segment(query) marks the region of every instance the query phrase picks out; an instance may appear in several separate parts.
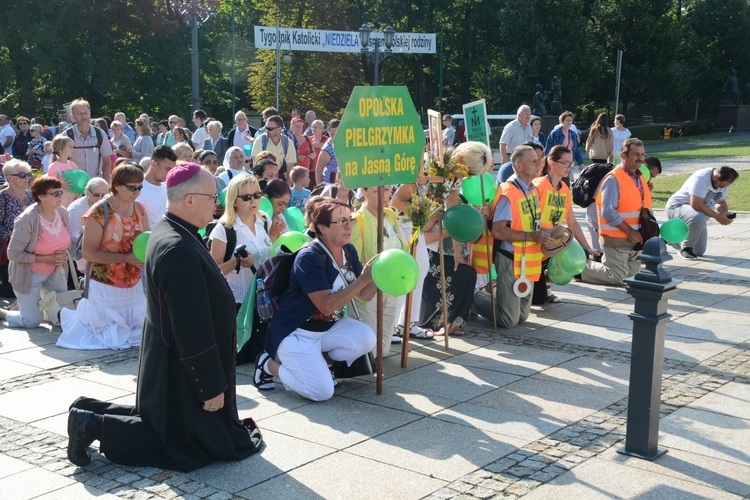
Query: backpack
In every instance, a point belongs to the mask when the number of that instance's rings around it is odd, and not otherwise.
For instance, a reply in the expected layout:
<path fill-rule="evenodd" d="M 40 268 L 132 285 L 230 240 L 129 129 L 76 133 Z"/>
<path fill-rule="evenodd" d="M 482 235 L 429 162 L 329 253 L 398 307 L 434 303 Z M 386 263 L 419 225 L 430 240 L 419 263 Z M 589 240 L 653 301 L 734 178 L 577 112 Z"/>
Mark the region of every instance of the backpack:
<path fill-rule="evenodd" d="M 289 287 L 289 282 L 295 260 L 299 252 L 306 247 L 312 248 L 314 252 L 320 261 L 321 265 L 325 266 L 325 257 L 316 244 L 305 244 L 300 250 L 293 253 L 284 252 L 268 259 L 260 265 L 255 276 L 256 280 L 261 280 L 257 283 L 256 298 L 257 311 L 262 322 L 269 323 L 280 306 L 286 299 L 282 300 L 284 293 Z M 263 306 L 270 302 L 271 308 Z"/>
<path fill-rule="evenodd" d="M 227 239 L 225 254 L 222 262 L 228 262 L 232 257 L 237 244 L 237 237 L 235 227 L 228 227 L 224 226 Z M 203 243 L 210 251 L 211 245 L 210 234 L 219 222 L 217 219 L 208 224 L 205 229 L 205 234 L 203 237 Z M 263 221 L 266 232 L 270 229 L 267 217 L 261 214 L 258 215 L 263 219 Z"/>
<path fill-rule="evenodd" d="M 571 186 L 572 198 L 574 203 L 581 207 L 585 208 L 592 204 L 595 200 L 596 190 L 604 177 L 614 169 L 614 165 L 610 163 L 606 164 L 594 163 L 585 168 Z"/>
<path fill-rule="evenodd" d="M 97 127 L 91 124 L 91 128 L 93 128 L 97 139 L 97 147 L 100 151 L 104 140 L 103 135 L 103 131 Z M 64 132 L 70 139 L 74 139 L 74 133 L 72 125 Z M 93 149 L 95 146 L 74 146 L 74 149 Z"/>

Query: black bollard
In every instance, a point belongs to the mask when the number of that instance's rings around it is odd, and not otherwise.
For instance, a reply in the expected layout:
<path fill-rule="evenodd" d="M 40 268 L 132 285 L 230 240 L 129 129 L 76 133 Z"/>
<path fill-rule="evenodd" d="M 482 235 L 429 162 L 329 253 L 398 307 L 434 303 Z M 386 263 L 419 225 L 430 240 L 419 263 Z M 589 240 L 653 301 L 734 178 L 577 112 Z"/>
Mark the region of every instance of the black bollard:
<path fill-rule="evenodd" d="M 635 298 L 634 312 L 629 315 L 633 325 L 626 433 L 625 446 L 617 452 L 653 461 L 667 450 L 658 448 L 658 435 L 666 324 L 671 316 L 667 311 L 668 299 L 675 294 L 680 280 L 673 279 L 667 271 L 662 268 L 663 262 L 672 258 L 667 252 L 665 243 L 659 236 L 647 240 L 642 253 L 637 258 L 645 263 L 645 267 L 633 277 L 624 280 L 628 288 L 628 293 Z"/>

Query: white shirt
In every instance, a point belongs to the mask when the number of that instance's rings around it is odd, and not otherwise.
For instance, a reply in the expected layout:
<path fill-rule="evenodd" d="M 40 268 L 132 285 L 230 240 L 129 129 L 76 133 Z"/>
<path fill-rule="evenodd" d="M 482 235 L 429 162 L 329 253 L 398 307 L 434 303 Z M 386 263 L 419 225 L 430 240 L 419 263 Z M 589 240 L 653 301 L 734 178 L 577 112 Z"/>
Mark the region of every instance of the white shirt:
<path fill-rule="evenodd" d="M 613 136 L 613 156 L 615 159 L 619 158 L 623 143 L 627 139 L 631 136 L 631 132 L 627 128 L 623 131 L 620 131 L 616 128 L 612 128 Z"/>
<path fill-rule="evenodd" d="M 209 136 L 205 129 L 205 126 L 201 126 L 194 132 L 191 139 L 193 143 L 197 146 L 202 145 Z"/>
<path fill-rule="evenodd" d="M 230 145 L 240 147 L 244 151 L 244 146 L 247 145 L 253 146 L 252 136 L 250 140 L 245 139 L 245 135 L 248 134 L 250 129 L 247 125 L 244 131 L 240 131 L 239 128 L 235 129 L 233 140 L 233 144 Z"/>
<path fill-rule="evenodd" d="M 7 153 L 11 153 L 11 149 L 13 142 L 13 138 L 15 137 L 15 133 L 12 128 L 12 126 L 8 123 L 0 129 L 0 145 L 5 145 L 5 141 L 9 138 L 11 139 L 9 143 L 5 147 Z"/>
<path fill-rule="evenodd" d="M 74 244 L 78 240 L 83 230 L 83 224 L 82 217 L 90 208 L 89 201 L 87 196 L 84 196 L 73 201 L 67 208 L 69 215 L 69 226 L 68 228 L 71 240 Z"/>
<path fill-rule="evenodd" d="M 229 186 L 228 185 L 232 178 L 243 175 L 247 175 L 249 173 L 244 170 L 236 170 L 230 168 L 219 174 L 218 178 L 223 181 L 225 186 Z M 232 176 L 230 179 L 228 172 L 232 172 Z"/>
<path fill-rule="evenodd" d="M 252 257 L 256 268 L 269 257 L 272 243 L 265 229 L 263 219 L 259 214 L 255 219 L 254 229 L 255 233 L 237 217 L 234 226 L 237 238 L 237 245 L 245 244 L 248 252 Z M 255 275 L 250 267 L 241 267 L 238 274 L 234 269 L 225 275 L 228 282 L 233 291 L 236 303 L 242 303 Z M 227 240 L 225 226 L 218 222 L 209 236 L 210 240 L 218 240 L 226 244 Z"/>
<path fill-rule="evenodd" d="M 166 212 L 167 199 L 166 188 L 163 184 L 155 185 L 144 179 L 141 192 L 137 200 L 145 206 L 146 210 L 146 215 L 148 219 L 149 227 L 152 230 L 163 216 Z"/>
<path fill-rule="evenodd" d="M 666 207 L 671 208 L 690 204 L 690 200 L 691 196 L 697 196 L 703 199 L 707 206 L 713 209 L 714 205 L 726 199 L 728 187 L 722 188 L 714 188 L 712 184 L 713 167 L 709 167 L 695 172 L 687 179 L 681 188 L 668 199 Z"/>

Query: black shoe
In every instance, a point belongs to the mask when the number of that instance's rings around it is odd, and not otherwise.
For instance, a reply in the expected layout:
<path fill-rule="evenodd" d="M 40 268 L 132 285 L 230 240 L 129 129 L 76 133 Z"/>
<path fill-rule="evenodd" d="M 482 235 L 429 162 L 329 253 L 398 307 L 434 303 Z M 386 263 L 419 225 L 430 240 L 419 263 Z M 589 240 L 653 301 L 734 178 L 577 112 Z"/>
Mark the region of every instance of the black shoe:
<path fill-rule="evenodd" d="M 690 247 L 685 247 L 680 250 L 680 254 L 682 258 L 690 260 L 698 258 L 697 257 L 697 255 L 695 255 L 692 248 Z"/>
<path fill-rule="evenodd" d="M 78 466 L 82 467 L 90 464 L 91 458 L 87 450 L 88 446 L 92 444 L 97 438 L 98 433 L 97 428 L 101 423 L 96 414 L 92 412 L 75 408 L 71 408 L 69 413 L 68 424 L 68 429 L 69 441 L 67 449 L 67 456 L 70 462 Z"/>
<path fill-rule="evenodd" d="M 261 352 L 256 359 L 255 368 L 253 379 L 253 383 L 257 389 L 264 391 L 276 389 L 273 380 L 273 375 L 269 374 L 266 369 L 266 365 L 272 358 L 267 352 Z"/>

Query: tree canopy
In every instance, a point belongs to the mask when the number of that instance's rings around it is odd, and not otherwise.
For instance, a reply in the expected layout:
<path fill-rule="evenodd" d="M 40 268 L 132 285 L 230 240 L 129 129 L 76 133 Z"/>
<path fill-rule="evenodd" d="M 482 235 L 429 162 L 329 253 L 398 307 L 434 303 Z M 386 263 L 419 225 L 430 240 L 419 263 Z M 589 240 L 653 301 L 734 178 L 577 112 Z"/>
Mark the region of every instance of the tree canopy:
<path fill-rule="evenodd" d="M 282 4 L 269 0 L 221 0 L 216 14 L 199 29 L 202 109 L 229 124 L 233 108 L 256 112 L 275 104 L 276 51 L 254 49 L 253 25 L 274 26 L 277 16 L 282 26 L 355 31 L 366 21 L 379 31 L 389 24 L 397 31 L 437 33 L 437 54 L 393 54 L 381 64 L 381 85 L 407 85 L 419 111 L 441 108 L 445 112 L 458 112 L 463 103 L 485 97 L 490 112 L 511 113 L 522 103 L 531 103 L 537 82 L 548 89 L 554 75 L 564 81 L 564 106 L 574 111 L 607 107 L 614 99 L 616 53 L 623 50 L 620 108 L 636 115 L 678 115 L 698 98 L 709 107 L 726 101 L 723 85 L 732 68 L 736 69 L 744 102 L 750 102 L 750 54 L 745 37 L 750 30 L 750 0 L 420 0 L 329 0 L 325 2 L 290 0 Z M 51 116 L 55 110 L 43 107 L 51 99 L 56 107 L 81 95 L 91 102 L 94 116 L 124 111 L 131 117 L 143 112 L 160 117 L 172 114 L 190 115 L 190 28 L 165 0 L 50 0 L 32 5 L 18 0 L 5 1 L 6 29 L 0 32 L 0 112 L 13 116 L 17 114 Z M 373 82 L 373 63 L 361 54 L 293 52 L 290 64 L 281 66 L 280 107 L 285 117 L 292 108 L 313 109 L 323 118 L 339 117 L 354 86 Z M 236 100 L 232 102 L 232 31 L 234 18 Z M 442 46 L 442 103 L 440 96 Z"/>

